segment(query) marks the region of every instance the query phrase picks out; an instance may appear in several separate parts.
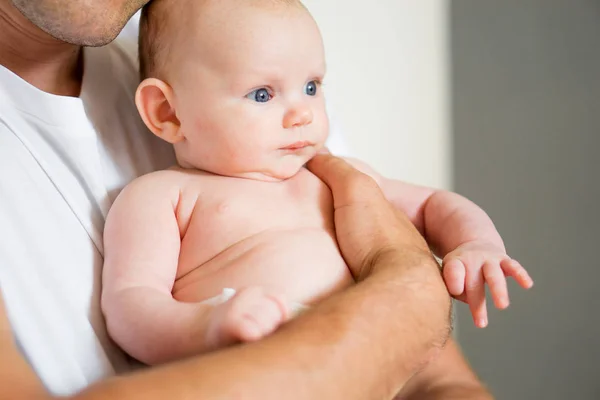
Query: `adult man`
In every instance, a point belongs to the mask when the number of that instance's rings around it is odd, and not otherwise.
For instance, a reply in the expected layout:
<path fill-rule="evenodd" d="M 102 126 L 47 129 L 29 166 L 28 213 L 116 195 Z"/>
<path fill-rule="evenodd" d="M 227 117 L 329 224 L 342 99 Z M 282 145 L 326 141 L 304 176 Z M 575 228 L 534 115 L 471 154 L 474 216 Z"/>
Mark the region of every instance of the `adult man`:
<path fill-rule="evenodd" d="M 310 167 L 331 186 L 337 205 L 351 205 L 336 211 L 337 234 L 342 250 L 360 284 L 330 299 L 257 344 L 246 345 L 116 379 L 103 379 L 130 370 L 128 359 L 108 340 L 98 304 L 103 222 L 110 205 L 121 188 L 134 177 L 172 164 L 172 152 L 144 131 L 131 101 L 137 77 L 132 57 L 118 44 L 96 49 L 82 49 L 82 45 L 103 45 L 113 40 L 130 16 L 147 1 L 139 0 L 59 0 L 0 0 L 0 217 L 0 282 L 12 327 L 21 351 L 13 344 L 6 319 L 0 317 L 0 386 L 8 398 L 36 396 L 46 392 L 21 356 L 22 352 L 52 394 L 72 395 L 92 383 L 101 381 L 78 396 L 82 398 L 201 398 L 233 397 L 237 394 L 252 398 L 325 398 L 386 398 L 403 386 L 407 397 L 486 398 L 484 393 L 451 340 L 438 358 L 439 349 L 447 336 L 448 298 L 436 267 L 424 243 L 405 218 L 393 212 L 370 181 L 333 157 L 321 156 Z M 405 385 L 423 363 L 435 358 L 425 370 Z M 344 249 L 363 249 L 350 256 Z M 356 202 L 370 207 L 353 207 Z"/>

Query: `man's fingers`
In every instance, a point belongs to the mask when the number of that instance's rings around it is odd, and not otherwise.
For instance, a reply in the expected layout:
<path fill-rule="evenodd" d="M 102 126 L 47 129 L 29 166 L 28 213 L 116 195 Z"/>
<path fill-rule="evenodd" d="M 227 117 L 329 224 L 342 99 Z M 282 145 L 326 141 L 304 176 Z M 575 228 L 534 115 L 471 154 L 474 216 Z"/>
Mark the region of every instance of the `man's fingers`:
<path fill-rule="evenodd" d="M 334 196 L 334 206 L 336 209 L 346 205 L 355 203 L 372 202 L 378 197 L 385 200 L 378 185 L 372 178 L 356 169 L 344 160 L 340 158 L 327 154 L 319 154 L 306 164 L 308 169 L 323 181 L 331 190 Z"/>
<path fill-rule="evenodd" d="M 432 257 L 425 241 L 405 214 L 397 210 L 387 201 L 378 184 L 373 178 L 359 171 L 343 159 L 325 154 L 318 154 L 307 165 L 308 169 L 326 184 L 332 190 L 336 236 L 343 256 L 357 281 L 370 274 L 375 259 L 384 254 L 399 254 L 398 250 L 402 251 L 403 255 L 412 254 L 420 258 L 424 256 Z"/>
<path fill-rule="evenodd" d="M 316 175 L 332 189 L 336 188 L 336 185 L 340 185 L 340 182 L 349 180 L 356 170 L 348 163 L 342 159 L 329 154 L 323 154 L 321 153 L 312 158 L 307 164 L 308 169 Z"/>

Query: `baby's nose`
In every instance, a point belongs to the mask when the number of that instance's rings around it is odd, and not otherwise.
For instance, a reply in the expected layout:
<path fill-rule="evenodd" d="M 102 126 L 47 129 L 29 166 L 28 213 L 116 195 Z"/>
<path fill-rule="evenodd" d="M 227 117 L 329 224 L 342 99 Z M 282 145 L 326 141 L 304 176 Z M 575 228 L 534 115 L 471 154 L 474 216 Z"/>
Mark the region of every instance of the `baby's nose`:
<path fill-rule="evenodd" d="M 309 107 L 303 106 L 298 107 L 294 107 L 289 110 L 284 117 L 283 124 L 284 128 L 288 129 L 291 128 L 304 126 L 312 123 L 313 119 L 313 115 L 312 111 Z"/>

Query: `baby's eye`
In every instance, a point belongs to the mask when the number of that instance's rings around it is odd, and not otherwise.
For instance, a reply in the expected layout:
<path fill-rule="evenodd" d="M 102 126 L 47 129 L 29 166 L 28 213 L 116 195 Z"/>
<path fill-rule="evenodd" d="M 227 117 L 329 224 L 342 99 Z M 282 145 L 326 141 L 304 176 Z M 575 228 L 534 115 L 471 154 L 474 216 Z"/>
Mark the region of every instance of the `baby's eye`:
<path fill-rule="evenodd" d="M 248 94 L 246 97 L 251 100 L 261 103 L 265 103 L 271 100 L 272 98 L 271 94 L 269 92 L 266 88 L 262 88 L 255 90 Z"/>
<path fill-rule="evenodd" d="M 310 96 L 315 96 L 317 93 L 318 83 L 315 81 L 311 81 L 307 83 L 304 89 L 305 93 L 306 94 Z"/>

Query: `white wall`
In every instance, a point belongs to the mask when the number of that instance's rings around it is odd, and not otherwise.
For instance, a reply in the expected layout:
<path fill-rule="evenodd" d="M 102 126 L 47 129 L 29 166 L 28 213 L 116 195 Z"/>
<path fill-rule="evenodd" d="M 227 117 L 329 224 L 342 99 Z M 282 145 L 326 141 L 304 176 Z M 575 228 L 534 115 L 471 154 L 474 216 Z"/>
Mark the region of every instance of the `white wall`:
<path fill-rule="evenodd" d="M 328 71 L 325 88 L 335 119 L 341 123 L 353 155 L 367 162 L 387 176 L 442 188 L 450 185 L 449 121 L 447 35 L 447 0 L 423 0 L 415 1 L 381 0 L 366 2 L 362 0 L 304 0 L 320 26 L 324 37 L 328 61 Z"/>

